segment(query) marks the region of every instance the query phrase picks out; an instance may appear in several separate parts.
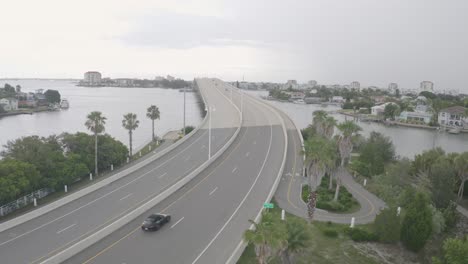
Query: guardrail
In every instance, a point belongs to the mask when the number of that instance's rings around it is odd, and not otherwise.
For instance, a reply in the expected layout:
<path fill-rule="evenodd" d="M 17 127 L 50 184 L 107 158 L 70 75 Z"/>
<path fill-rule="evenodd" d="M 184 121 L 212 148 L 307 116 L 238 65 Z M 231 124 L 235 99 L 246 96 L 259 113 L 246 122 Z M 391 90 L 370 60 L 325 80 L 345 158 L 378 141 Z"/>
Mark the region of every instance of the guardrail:
<path fill-rule="evenodd" d="M 37 217 L 45 214 L 90 193 L 95 191 L 138 170 L 163 156 L 176 148 L 187 140 L 193 135 L 198 132 L 198 130 L 206 124 L 209 113 L 207 113 L 202 121 L 197 128 L 192 131 L 184 137 L 160 152 L 126 169 L 96 183 L 78 191 L 72 193 L 58 200 L 27 213 L 7 221 L 0 224 L 0 233 L 11 228 L 24 223 Z M 203 101 L 206 104 L 205 98 L 202 96 Z"/>
<path fill-rule="evenodd" d="M 41 262 L 41 264 L 58 264 L 70 258 L 119 229 L 156 205 L 174 193 L 194 178 L 201 172 L 207 168 L 210 165 L 229 148 L 237 137 L 242 126 L 243 118 L 240 110 L 232 101 L 231 104 L 238 110 L 240 117 L 240 123 L 230 140 L 208 160 L 188 175 L 180 180 L 176 183 L 168 188 L 158 195 L 141 206 L 93 234 L 76 243 L 55 255 Z"/>

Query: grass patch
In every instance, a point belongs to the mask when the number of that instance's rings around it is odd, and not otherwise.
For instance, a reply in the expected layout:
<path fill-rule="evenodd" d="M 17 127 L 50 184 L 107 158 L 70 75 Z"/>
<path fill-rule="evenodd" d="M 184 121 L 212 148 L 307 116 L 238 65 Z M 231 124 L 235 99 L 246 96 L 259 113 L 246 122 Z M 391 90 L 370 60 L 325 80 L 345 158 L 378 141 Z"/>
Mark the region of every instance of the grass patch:
<path fill-rule="evenodd" d="M 351 264 L 355 264 L 366 263 L 375 264 L 379 263 L 375 259 L 364 254 L 354 246 L 355 242 L 352 241 L 346 233 L 348 225 L 336 224 L 329 222 L 325 223 L 321 222 L 315 222 L 307 225 L 308 231 L 311 232 L 312 238 L 304 251 L 296 257 L 295 263 L 302 264 L 308 263 L 321 264 L 346 263 Z M 237 263 L 240 264 L 256 264 L 255 253 L 253 245 L 248 245 Z M 276 257 L 267 263 L 276 264 L 282 264 L 281 259 Z M 286 220 L 299 217 L 290 214 L 286 214 Z M 272 211 L 280 217 L 280 208 L 276 208 Z M 358 226 L 366 230 L 369 227 L 367 226 Z M 324 234 L 329 233 L 337 234 L 330 236 Z"/>
<path fill-rule="evenodd" d="M 326 210 L 331 212 L 342 213 L 349 213 L 356 212 L 361 207 L 357 201 L 347 189 L 343 186 L 340 187 L 340 193 L 337 201 L 333 201 L 335 191 L 336 183 L 337 182 L 333 181 L 333 187 L 330 191 L 328 188 L 329 180 L 329 176 L 323 176 L 321 183 L 317 190 L 317 202 L 316 207 L 320 209 Z M 303 201 L 307 203 L 308 198 L 309 194 L 309 189 L 308 185 L 303 185 L 301 196 Z"/>

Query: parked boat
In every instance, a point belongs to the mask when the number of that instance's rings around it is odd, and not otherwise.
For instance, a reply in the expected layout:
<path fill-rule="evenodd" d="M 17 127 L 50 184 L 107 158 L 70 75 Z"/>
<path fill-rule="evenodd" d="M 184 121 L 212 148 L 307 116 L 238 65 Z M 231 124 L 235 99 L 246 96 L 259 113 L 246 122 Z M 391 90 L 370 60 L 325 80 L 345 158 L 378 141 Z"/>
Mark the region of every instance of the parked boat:
<path fill-rule="evenodd" d="M 447 132 L 451 134 L 458 134 L 462 131 L 461 130 L 460 128 L 453 127 L 455 128 L 449 128 Z"/>
<path fill-rule="evenodd" d="M 302 99 L 297 99 L 299 100 L 294 100 L 293 103 L 298 104 L 305 104 L 305 101 Z"/>
<path fill-rule="evenodd" d="M 69 107 L 69 103 L 67 99 L 62 99 L 62 100 L 60 104 L 60 108 L 64 109 L 68 109 Z"/>

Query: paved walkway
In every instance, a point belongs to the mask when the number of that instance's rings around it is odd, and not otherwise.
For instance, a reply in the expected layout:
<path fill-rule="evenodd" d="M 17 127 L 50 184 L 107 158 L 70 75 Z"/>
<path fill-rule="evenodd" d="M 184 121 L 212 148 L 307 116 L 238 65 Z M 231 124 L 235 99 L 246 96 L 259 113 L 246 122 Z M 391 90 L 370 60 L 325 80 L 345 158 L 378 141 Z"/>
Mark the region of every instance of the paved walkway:
<path fill-rule="evenodd" d="M 302 185 L 307 184 L 307 179 L 302 176 L 303 166 L 303 157 L 301 153 L 302 147 L 298 131 L 292 121 L 286 114 L 282 113 L 288 130 L 288 153 L 287 162 L 282 179 L 275 194 L 275 198 L 279 206 L 288 212 L 297 216 L 307 219 L 307 204 L 302 200 L 301 195 Z M 353 177 L 349 173 L 345 173 L 342 179 L 342 183 L 359 203 L 361 207 L 357 212 L 349 214 L 343 214 L 331 213 L 317 208 L 314 219 L 320 221 L 329 221 L 337 223 L 350 223 L 353 216 L 357 224 L 366 224 L 374 221 L 376 214 L 380 211 L 379 209 L 385 207 L 385 203 L 380 199 L 368 191 L 359 184 L 355 182 Z"/>

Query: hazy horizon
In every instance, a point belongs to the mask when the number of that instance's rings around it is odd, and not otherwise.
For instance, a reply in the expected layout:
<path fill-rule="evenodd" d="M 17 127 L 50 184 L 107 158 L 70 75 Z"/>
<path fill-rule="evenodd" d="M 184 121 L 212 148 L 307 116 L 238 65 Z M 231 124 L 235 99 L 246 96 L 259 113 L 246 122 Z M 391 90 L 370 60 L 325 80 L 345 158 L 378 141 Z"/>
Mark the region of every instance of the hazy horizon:
<path fill-rule="evenodd" d="M 0 28 L 4 40 L 0 44 L 0 77 L 21 78 L 69 78 L 80 79 L 86 71 L 95 70 L 110 78 L 153 78 L 158 75 L 171 75 L 185 79 L 201 76 L 217 77 L 228 81 L 241 80 L 285 83 L 289 78 L 303 82 L 315 80 L 322 84 L 347 84 L 357 80 L 365 87 L 370 86 L 387 87 L 389 82 L 396 82 L 403 89 L 417 89 L 421 81 L 428 80 L 434 82 L 436 91 L 453 90 L 468 94 L 467 76 L 468 37 L 466 33 L 468 2 L 461 0 L 446 1 L 432 0 L 402 0 L 379 2 L 368 0 L 337 0 L 321 1 L 297 0 L 293 4 L 278 0 L 247 1 L 179 0 L 170 2 L 142 0 L 136 5 L 131 1 L 120 1 L 118 6 L 112 0 L 68 2 L 54 0 L 34 1 L 19 0 L 2 5 Z"/>

